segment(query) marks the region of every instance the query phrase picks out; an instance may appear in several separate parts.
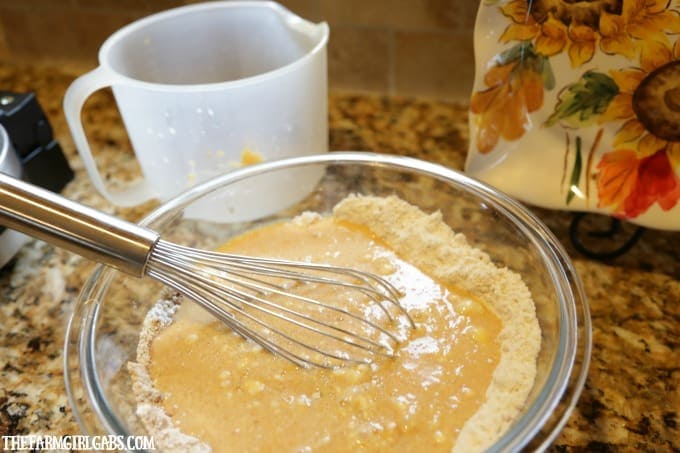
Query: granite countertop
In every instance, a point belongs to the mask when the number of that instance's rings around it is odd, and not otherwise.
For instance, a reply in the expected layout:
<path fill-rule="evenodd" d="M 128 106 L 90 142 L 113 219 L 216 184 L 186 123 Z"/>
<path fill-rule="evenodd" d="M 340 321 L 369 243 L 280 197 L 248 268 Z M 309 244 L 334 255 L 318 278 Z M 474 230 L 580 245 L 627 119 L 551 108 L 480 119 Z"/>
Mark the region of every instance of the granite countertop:
<path fill-rule="evenodd" d="M 556 451 L 680 451 L 680 352 L 680 232 L 647 231 L 626 255 L 606 262 L 589 259 L 576 250 L 569 239 L 569 228 L 574 214 L 534 209 L 565 245 L 582 277 L 593 320 L 593 354 L 586 385 L 578 405 L 552 448 Z M 0 436 L 27 434 L 76 435 L 80 431 L 68 404 L 62 374 L 62 351 L 67 323 L 79 292 L 94 264 L 39 241 L 31 241 L 0 274 Z M 467 107 L 448 103 L 334 93 L 330 97 L 330 142 L 332 150 L 370 150 L 418 157 L 457 169 L 463 168 L 467 142 Z M 0 63 L 0 87 L 6 91 L 35 92 L 77 177 L 63 190 L 64 196 L 131 220 L 138 220 L 155 205 L 151 202 L 133 209 L 115 208 L 98 195 L 86 175 L 69 134 L 61 108 L 63 93 L 78 72 L 71 68 L 42 65 L 18 66 Z M 137 169 L 119 117 L 109 92 L 101 91 L 88 100 L 83 118 L 90 140 L 109 176 L 134 175 Z"/>

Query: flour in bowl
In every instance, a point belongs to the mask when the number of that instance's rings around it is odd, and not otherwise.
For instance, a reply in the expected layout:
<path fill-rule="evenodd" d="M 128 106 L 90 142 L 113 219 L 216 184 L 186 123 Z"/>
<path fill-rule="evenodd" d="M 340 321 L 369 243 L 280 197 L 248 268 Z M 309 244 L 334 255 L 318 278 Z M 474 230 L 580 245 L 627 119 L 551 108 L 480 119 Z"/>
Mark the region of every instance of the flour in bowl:
<path fill-rule="evenodd" d="M 161 448 L 230 451 L 275 449 L 301 451 L 344 451 L 355 446 L 371 450 L 423 448 L 428 451 L 482 450 L 498 438 L 520 411 L 533 384 L 541 335 L 530 292 L 518 274 L 496 266 L 485 253 L 470 246 L 462 235 L 454 233 L 438 213 L 428 214 L 396 197 L 349 196 L 334 208 L 332 217 L 306 213 L 294 220 L 253 230 L 225 244 L 223 251 L 291 259 L 322 259 L 330 264 L 351 266 L 378 273 L 396 285 L 404 295 L 401 301 L 418 326 L 392 358 L 336 370 L 302 369 L 239 338 L 192 303 L 181 303 L 180 299 L 159 302 L 149 314 L 139 343 L 137 362 L 129 364 L 138 401 L 138 414 Z"/>

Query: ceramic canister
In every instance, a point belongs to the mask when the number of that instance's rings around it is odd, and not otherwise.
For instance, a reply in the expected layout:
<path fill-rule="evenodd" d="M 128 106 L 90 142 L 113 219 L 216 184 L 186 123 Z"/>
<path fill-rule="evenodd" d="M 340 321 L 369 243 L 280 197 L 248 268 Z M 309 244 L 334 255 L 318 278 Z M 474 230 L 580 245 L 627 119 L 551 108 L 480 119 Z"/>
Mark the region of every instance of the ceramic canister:
<path fill-rule="evenodd" d="M 680 34 L 680 6 L 676 2 L 615 0 L 599 2 L 504 0 L 485 0 L 480 3 L 475 30 L 476 75 L 470 105 L 470 148 L 465 168 L 468 173 L 528 203 L 554 209 L 600 213 L 648 227 L 680 231 Z"/>

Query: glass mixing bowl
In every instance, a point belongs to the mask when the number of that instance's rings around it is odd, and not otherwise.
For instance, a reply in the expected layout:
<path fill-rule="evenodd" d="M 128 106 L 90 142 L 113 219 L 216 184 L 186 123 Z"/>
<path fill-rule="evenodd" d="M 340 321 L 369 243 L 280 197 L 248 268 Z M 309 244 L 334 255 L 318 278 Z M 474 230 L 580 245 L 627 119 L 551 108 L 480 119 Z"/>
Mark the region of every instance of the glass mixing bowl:
<path fill-rule="evenodd" d="M 533 296 L 542 333 L 535 383 L 522 411 L 490 450 L 505 451 L 523 448 L 538 449 L 548 446 L 560 432 L 577 400 L 585 380 L 591 349 L 590 316 L 581 283 L 566 253 L 550 231 L 522 205 L 494 189 L 453 170 L 419 160 L 389 155 L 335 152 L 328 154 L 263 163 L 234 171 L 200 185 L 165 203 L 143 220 L 142 224 L 160 233 L 165 240 L 195 247 L 211 249 L 243 231 L 279 218 L 289 218 L 305 211 L 328 213 L 335 204 L 349 194 L 396 195 L 427 212 L 441 211 L 444 220 L 453 230 L 465 234 L 470 244 L 484 251 L 500 266 L 505 266 L 521 274 Z M 146 435 L 144 427 L 135 414 L 135 401 L 126 364 L 135 359 L 141 325 L 147 312 L 159 298 L 164 287 L 149 279 L 136 279 L 100 265 L 87 281 L 74 309 L 65 344 L 65 376 L 68 396 L 76 418 L 86 435 Z"/>

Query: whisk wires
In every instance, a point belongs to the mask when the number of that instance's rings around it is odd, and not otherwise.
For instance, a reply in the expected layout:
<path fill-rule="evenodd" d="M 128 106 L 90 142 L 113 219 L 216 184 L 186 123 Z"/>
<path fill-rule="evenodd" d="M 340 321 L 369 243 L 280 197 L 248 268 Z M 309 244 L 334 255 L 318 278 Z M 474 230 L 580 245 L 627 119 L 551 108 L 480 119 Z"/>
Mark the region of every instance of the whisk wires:
<path fill-rule="evenodd" d="M 333 368 L 355 363 L 369 363 L 379 356 L 392 356 L 397 345 L 415 324 L 399 302 L 400 293 L 392 284 L 377 275 L 350 268 L 268 258 L 257 258 L 195 249 L 159 240 L 150 254 L 146 274 L 196 301 L 237 333 L 259 344 L 264 348 L 303 367 L 315 366 Z"/>

